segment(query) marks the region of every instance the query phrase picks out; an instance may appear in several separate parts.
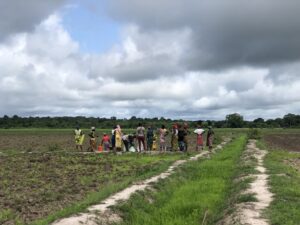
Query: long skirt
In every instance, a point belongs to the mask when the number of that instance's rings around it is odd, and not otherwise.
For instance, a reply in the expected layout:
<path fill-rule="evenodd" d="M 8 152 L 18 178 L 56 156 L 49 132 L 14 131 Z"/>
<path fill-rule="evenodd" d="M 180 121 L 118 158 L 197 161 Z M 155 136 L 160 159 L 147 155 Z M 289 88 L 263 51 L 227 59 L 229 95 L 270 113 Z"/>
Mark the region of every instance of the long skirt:
<path fill-rule="evenodd" d="M 95 138 L 91 138 L 90 141 L 90 150 L 92 151 L 96 151 L 97 147 L 96 146 L 96 139 Z"/>
<path fill-rule="evenodd" d="M 78 137 L 75 137 L 75 144 L 78 145 L 82 145 L 84 140 L 84 137 L 86 136 L 82 135 Z"/>
<path fill-rule="evenodd" d="M 115 136 L 115 147 L 119 149 L 123 148 L 122 147 L 122 140 L 121 135 L 117 133 Z"/>
<path fill-rule="evenodd" d="M 214 135 L 210 135 L 207 137 L 207 141 L 206 145 L 210 147 L 211 149 L 213 145 Z"/>
<path fill-rule="evenodd" d="M 198 134 L 197 137 L 197 146 L 203 146 L 203 136 L 200 134 Z"/>

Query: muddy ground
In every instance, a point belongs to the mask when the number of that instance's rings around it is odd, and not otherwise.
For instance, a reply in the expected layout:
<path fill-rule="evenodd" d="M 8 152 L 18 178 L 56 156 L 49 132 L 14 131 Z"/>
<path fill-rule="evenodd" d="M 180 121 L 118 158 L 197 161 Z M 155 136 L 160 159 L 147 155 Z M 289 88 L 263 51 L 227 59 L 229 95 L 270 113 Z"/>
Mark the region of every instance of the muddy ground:
<path fill-rule="evenodd" d="M 264 136 L 264 141 L 270 146 L 274 148 L 290 151 L 300 152 L 300 134 L 286 134 L 280 133 L 282 134 L 269 134 Z"/>

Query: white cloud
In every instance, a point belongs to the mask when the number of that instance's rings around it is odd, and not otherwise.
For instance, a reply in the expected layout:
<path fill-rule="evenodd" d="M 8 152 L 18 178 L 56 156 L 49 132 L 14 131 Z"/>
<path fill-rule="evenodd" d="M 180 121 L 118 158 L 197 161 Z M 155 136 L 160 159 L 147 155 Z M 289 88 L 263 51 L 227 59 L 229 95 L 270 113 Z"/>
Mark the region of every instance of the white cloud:
<path fill-rule="evenodd" d="M 104 54 L 82 54 L 78 45 L 64 28 L 59 14 L 53 14 L 37 26 L 32 32 L 22 33 L 13 36 L 0 44 L 0 66 L 1 70 L 0 79 L 0 114 L 34 115 L 70 115 L 131 117 L 133 115 L 144 117 L 165 117 L 199 119 L 223 119 L 227 113 L 239 112 L 249 119 L 257 117 L 263 117 L 267 118 L 281 116 L 289 112 L 299 113 L 300 105 L 300 99 L 298 92 L 300 85 L 300 79 L 295 75 L 300 63 L 292 63 L 292 69 L 287 70 L 288 64 L 281 68 L 268 67 L 237 66 L 229 69 L 205 71 L 199 70 L 189 70 L 182 61 L 189 52 L 193 31 L 189 28 L 171 29 L 167 31 L 146 31 L 136 25 L 129 24 L 124 27 L 123 36 L 123 41 Z M 294 82 L 283 82 L 289 78 Z"/>

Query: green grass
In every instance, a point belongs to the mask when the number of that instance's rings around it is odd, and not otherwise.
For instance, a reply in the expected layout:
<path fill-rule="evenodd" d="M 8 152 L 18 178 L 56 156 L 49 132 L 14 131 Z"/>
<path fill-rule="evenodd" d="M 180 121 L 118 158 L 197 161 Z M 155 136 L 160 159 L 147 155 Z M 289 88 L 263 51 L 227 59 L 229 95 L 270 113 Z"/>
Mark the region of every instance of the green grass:
<path fill-rule="evenodd" d="M 272 149 L 267 155 L 265 161 L 265 165 L 268 170 L 270 174 L 270 180 L 271 192 L 275 194 L 274 199 L 270 206 L 266 212 L 266 216 L 270 219 L 272 225 L 300 225 L 300 173 L 296 169 L 296 168 L 288 163 L 289 160 L 295 160 L 300 158 L 299 153 L 293 153 L 281 150 L 276 150 Z M 259 144 L 263 147 L 263 142 Z M 298 166 L 299 169 L 299 163 Z"/>
<path fill-rule="evenodd" d="M 113 208 L 121 214 L 124 219 L 123 224 L 137 225 L 144 224 L 155 225 L 159 224 L 170 225 L 178 225 L 185 224 L 189 225 L 196 224 L 201 224 L 204 216 L 206 214 L 206 224 L 215 224 L 222 216 L 222 212 L 229 204 L 228 200 L 233 186 L 232 180 L 238 172 L 238 161 L 245 146 L 246 140 L 246 136 L 241 136 L 225 147 L 223 151 L 213 156 L 211 160 L 204 160 L 193 162 L 189 162 L 176 171 L 169 179 L 161 181 L 153 186 L 158 191 L 149 191 L 143 192 L 133 195 L 129 201 Z"/>
<path fill-rule="evenodd" d="M 237 201 L 237 203 L 248 202 L 257 202 L 257 199 L 254 194 L 241 194 L 243 195 L 239 195 Z"/>

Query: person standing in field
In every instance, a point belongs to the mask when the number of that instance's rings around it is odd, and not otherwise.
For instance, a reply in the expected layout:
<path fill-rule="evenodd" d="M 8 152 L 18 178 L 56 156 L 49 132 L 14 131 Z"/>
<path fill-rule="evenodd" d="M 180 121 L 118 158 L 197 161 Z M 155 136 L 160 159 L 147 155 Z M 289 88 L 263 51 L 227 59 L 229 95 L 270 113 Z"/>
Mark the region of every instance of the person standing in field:
<path fill-rule="evenodd" d="M 115 145 L 116 151 L 121 151 L 122 149 L 122 133 L 120 125 L 117 125 L 117 128 L 115 130 Z"/>
<path fill-rule="evenodd" d="M 199 150 L 203 150 L 204 148 L 203 137 L 203 133 L 204 135 L 205 131 L 206 130 L 202 129 L 201 125 L 198 125 L 197 129 L 194 132 L 197 136 L 196 150 L 198 151 Z"/>
<path fill-rule="evenodd" d="M 109 151 L 110 145 L 110 139 L 109 134 L 108 136 L 105 132 L 102 138 L 101 145 L 103 146 L 104 150 L 105 151 Z"/>
<path fill-rule="evenodd" d="M 135 146 L 134 141 L 135 143 L 134 139 L 135 141 L 136 135 L 134 134 L 129 134 L 128 137 L 129 147 L 129 151 L 132 152 L 136 152 Z"/>
<path fill-rule="evenodd" d="M 166 141 L 166 136 L 168 135 L 168 131 L 165 127 L 163 124 L 159 130 L 160 140 L 160 151 L 165 151 L 167 150 Z"/>
<path fill-rule="evenodd" d="M 118 127 L 114 126 L 112 130 L 111 143 L 112 150 L 115 150 L 115 138 L 116 128 Z"/>
<path fill-rule="evenodd" d="M 96 134 L 95 127 L 91 127 L 91 132 L 89 134 L 90 140 L 89 144 L 90 142 L 90 145 L 88 149 L 88 151 L 96 151 L 97 149 L 96 139 L 98 136 Z"/>
<path fill-rule="evenodd" d="M 171 151 L 175 151 L 178 150 L 178 144 L 177 146 L 178 140 L 178 128 L 177 124 L 175 124 L 172 126 L 172 130 L 171 134 L 172 132 L 171 141 Z"/>
<path fill-rule="evenodd" d="M 147 144 L 148 150 L 152 151 L 153 149 L 153 145 L 154 131 L 151 125 L 150 124 L 147 130 Z"/>
<path fill-rule="evenodd" d="M 75 143 L 77 151 L 80 148 L 81 151 L 83 151 L 83 147 L 82 147 L 84 139 L 84 134 L 80 128 L 81 127 L 77 126 L 74 132 L 75 138 Z"/>
<path fill-rule="evenodd" d="M 128 135 L 124 133 L 122 136 L 122 140 L 125 148 L 125 151 L 128 152 L 129 150 L 129 135 Z"/>
<path fill-rule="evenodd" d="M 179 150 L 183 152 L 184 151 L 186 150 L 185 146 L 185 142 L 184 142 L 186 134 L 185 130 L 184 129 L 181 124 L 178 124 L 178 144 Z"/>
<path fill-rule="evenodd" d="M 207 139 L 206 144 L 209 148 L 210 152 L 211 151 L 213 147 L 214 133 L 214 132 L 211 126 L 207 127 L 209 128 L 207 135 Z"/>
<path fill-rule="evenodd" d="M 154 132 L 152 146 L 152 150 L 155 151 L 157 150 L 157 136 Z"/>
<path fill-rule="evenodd" d="M 143 149 L 144 151 L 148 149 L 147 148 L 145 145 L 145 129 L 142 125 L 142 123 L 139 123 L 136 131 L 138 144 L 138 151 L 140 152 L 142 151 L 142 147 L 141 147 L 143 144 Z"/>
<path fill-rule="evenodd" d="M 190 131 L 188 129 L 188 124 L 186 123 L 184 123 L 183 127 L 185 135 L 184 134 L 184 139 L 185 151 L 188 151 L 188 136 L 190 133 Z"/>

